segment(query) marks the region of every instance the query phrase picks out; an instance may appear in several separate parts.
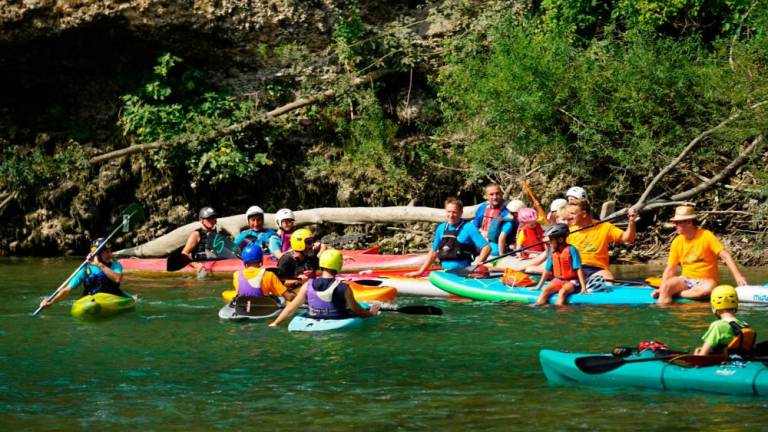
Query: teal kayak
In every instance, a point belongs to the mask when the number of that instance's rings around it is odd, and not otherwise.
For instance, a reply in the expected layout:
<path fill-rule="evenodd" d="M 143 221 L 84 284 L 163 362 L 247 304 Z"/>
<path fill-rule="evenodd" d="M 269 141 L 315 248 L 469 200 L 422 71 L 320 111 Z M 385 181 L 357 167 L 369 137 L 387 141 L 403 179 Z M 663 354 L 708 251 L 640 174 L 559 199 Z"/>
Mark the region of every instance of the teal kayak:
<path fill-rule="evenodd" d="M 476 300 L 499 301 L 506 301 L 526 303 L 535 303 L 541 291 L 533 291 L 528 287 L 511 287 L 504 284 L 500 277 L 492 278 L 471 278 L 448 272 L 440 271 L 434 271 L 430 274 L 429 281 L 435 286 L 451 294 Z M 605 285 L 597 292 L 573 294 L 568 297 L 567 303 L 572 304 L 603 305 L 630 305 L 653 304 L 657 300 L 651 297 L 652 287 L 646 286 Z M 553 295 L 549 298 L 549 303 L 554 303 L 557 296 Z M 676 298 L 675 302 L 683 302 L 689 300 Z"/>
<path fill-rule="evenodd" d="M 590 365 L 599 367 L 590 369 L 588 362 L 577 362 L 577 358 L 584 360 L 596 354 L 573 353 L 550 350 L 542 350 L 539 356 L 544 373 L 549 381 L 555 384 L 580 384 L 599 387 L 638 387 L 662 390 L 673 390 L 742 395 L 768 395 L 768 367 L 759 361 L 728 360 L 714 366 L 686 367 L 670 364 L 662 358 L 654 358 L 655 354 L 651 350 L 625 357 L 614 357 L 609 354 L 588 360 L 597 360 Z M 604 370 L 599 369 L 601 358 L 612 365 Z"/>
<path fill-rule="evenodd" d="M 318 332 L 325 331 L 344 330 L 358 328 L 362 326 L 367 322 L 374 320 L 377 317 L 365 318 L 356 317 L 337 319 L 318 319 L 308 317 L 305 311 L 292 319 L 287 329 L 292 332 Z"/>

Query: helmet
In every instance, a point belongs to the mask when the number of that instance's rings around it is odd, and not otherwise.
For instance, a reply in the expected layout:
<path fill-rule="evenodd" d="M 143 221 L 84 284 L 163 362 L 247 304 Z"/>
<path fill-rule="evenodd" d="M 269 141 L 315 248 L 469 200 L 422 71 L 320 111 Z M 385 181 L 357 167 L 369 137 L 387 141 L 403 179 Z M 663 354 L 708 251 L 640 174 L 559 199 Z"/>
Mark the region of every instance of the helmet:
<path fill-rule="evenodd" d="M 338 250 L 332 249 L 328 249 L 323 252 L 319 257 L 319 267 L 337 272 L 341 270 L 343 266 L 343 258 L 342 254 Z"/>
<path fill-rule="evenodd" d="M 543 233 L 545 237 L 547 237 L 551 239 L 556 238 L 566 238 L 569 234 L 569 229 L 568 225 L 562 223 L 558 223 L 551 226 Z"/>
<path fill-rule="evenodd" d="M 309 230 L 305 228 L 300 229 L 292 233 L 290 240 L 291 245 L 291 249 L 298 252 L 304 251 L 306 248 L 306 241 L 312 237 L 313 233 Z"/>
<path fill-rule="evenodd" d="M 259 244 L 255 243 L 251 243 L 244 248 L 242 252 L 242 260 L 244 264 L 255 262 L 261 263 L 263 259 L 263 250 Z"/>
<path fill-rule="evenodd" d="M 515 213 L 525 206 L 525 205 L 522 201 L 518 199 L 514 199 L 509 202 L 506 207 L 509 212 L 511 213 Z"/>
<path fill-rule="evenodd" d="M 206 206 L 202 208 L 199 212 L 199 218 L 201 219 L 205 219 L 217 216 L 216 211 L 211 207 Z"/>
<path fill-rule="evenodd" d="M 275 215 L 275 222 L 278 228 L 281 226 L 281 222 L 286 219 L 290 219 L 295 220 L 294 214 L 293 213 L 290 209 L 284 208 L 279 210 L 278 211 Z"/>
<path fill-rule="evenodd" d="M 247 219 L 254 215 L 262 215 L 262 217 L 264 213 L 262 209 L 258 206 L 252 206 L 247 209 L 247 210 L 245 214 Z"/>
<path fill-rule="evenodd" d="M 574 186 L 569 189 L 566 193 L 566 197 L 573 197 L 580 200 L 586 200 L 587 198 L 587 192 L 582 188 L 578 186 Z"/>
<path fill-rule="evenodd" d="M 519 209 L 518 214 L 518 221 L 521 223 L 528 223 L 536 221 L 538 217 L 537 211 L 531 208 L 526 208 Z"/>
<path fill-rule="evenodd" d="M 90 250 L 92 253 L 96 251 L 104 242 L 105 244 L 106 239 L 102 237 L 103 238 L 98 238 L 92 241 Z M 105 245 L 105 247 L 101 249 L 103 250 L 104 248 L 108 248 L 108 245 Z"/>
<path fill-rule="evenodd" d="M 729 285 L 720 285 L 713 289 L 710 297 L 710 301 L 713 311 L 716 311 L 728 309 L 738 309 L 738 296 L 734 287 Z"/>
<path fill-rule="evenodd" d="M 550 209 L 551 212 L 555 212 L 559 210 L 561 208 L 567 205 L 567 200 L 560 198 L 553 200 L 551 204 Z"/>

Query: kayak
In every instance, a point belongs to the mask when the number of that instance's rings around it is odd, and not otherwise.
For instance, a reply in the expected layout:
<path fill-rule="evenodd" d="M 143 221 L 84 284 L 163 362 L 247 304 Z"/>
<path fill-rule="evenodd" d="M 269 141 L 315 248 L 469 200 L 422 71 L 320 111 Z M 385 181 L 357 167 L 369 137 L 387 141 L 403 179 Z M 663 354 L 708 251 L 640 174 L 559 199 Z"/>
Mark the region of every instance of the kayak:
<path fill-rule="evenodd" d="M 230 301 L 220 309 L 218 315 L 220 319 L 234 321 L 262 320 L 278 316 L 283 309 L 284 303 L 273 299 L 270 297 L 262 297 L 254 304 L 241 304 L 239 309 L 234 301 Z"/>
<path fill-rule="evenodd" d="M 391 301 L 395 299 L 398 291 L 395 288 L 387 286 L 371 286 L 361 285 L 352 281 L 347 281 L 348 285 L 352 288 L 356 300 L 364 302 L 376 301 L 385 302 Z M 221 296 L 225 302 L 231 302 L 234 298 L 236 294 L 236 289 L 222 291 Z"/>
<path fill-rule="evenodd" d="M 576 363 L 576 359 L 597 354 L 573 353 L 549 350 L 541 350 L 539 357 L 544 373 L 549 381 L 555 384 L 571 384 L 575 383 L 600 387 L 639 387 L 662 390 L 677 390 L 740 395 L 768 395 L 768 367 L 759 361 L 730 360 L 718 365 L 695 367 L 684 367 L 670 364 L 663 360 L 649 360 L 654 357 L 653 351 L 646 351 L 623 358 L 624 364 L 606 372 L 589 374 L 580 370 Z M 632 360 L 646 360 L 649 361 L 633 362 Z M 612 357 L 607 353 L 606 358 Z"/>
<path fill-rule="evenodd" d="M 447 292 L 458 296 L 477 300 L 498 301 L 506 301 L 526 303 L 535 303 L 541 291 L 533 291 L 528 287 L 511 287 L 504 284 L 500 278 L 471 278 L 443 271 L 431 272 L 429 279 L 432 284 Z M 580 294 L 572 294 L 566 301 L 570 304 L 607 305 L 629 305 L 652 304 L 657 300 L 651 297 L 652 287 L 642 286 L 604 285 L 600 291 L 596 292 Z M 553 295 L 549 298 L 549 303 L 554 303 L 557 296 Z M 676 299 L 676 302 L 687 302 L 687 299 Z"/>
<path fill-rule="evenodd" d="M 739 301 L 743 303 L 761 303 L 765 304 L 768 303 L 768 284 L 766 284 L 761 286 L 755 285 L 737 286 L 736 289 Z"/>
<path fill-rule="evenodd" d="M 449 297 L 448 293 L 436 287 L 429 281 L 428 277 L 411 277 L 392 275 L 371 276 L 367 274 L 339 274 L 338 278 L 354 282 L 358 285 L 372 287 L 386 286 L 394 288 L 398 295 L 428 297 Z"/>
<path fill-rule="evenodd" d="M 317 319 L 308 317 L 305 313 L 301 313 L 293 318 L 289 324 L 288 331 L 293 332 L 315 332 L 341 330 L 345 330 L 359 328 L 367 322 L 374 320 L 376 317 L 367 318 L 355 317 L 339 319 Z"/>
<path fill-rule="evenodd" d="M 424 256 L 418 254 L 396 255 L 387 255 L 367 252 L 370 250 L 343 250 L 344 262 L 343 272 L 357 272 L 372 269 L 416 269 L 423 263 Z M 126 258 L 119 261 L 125 272 L 133 272 L 156 276 L 176 276 L 180 273 L 197 273 L 195 269 L 189 265 L 176 272 L 166 272 L 167 259 L 163 258 Z M 244 268 L 241 259 L 223 259 L 221 260 L 202 261 L 203 266 L 207 273 L 219 274 L 221 276 L 229 276 L 234 272 Z M 277 267 L 277 262 L 270 257 L 265 257 L 263 267 Z"/>
<path fill-rule="evenodd" d="M 91 319 L 105 318 L 123 312 L 133 309 L 137 301 L 135 297 L 127 297 L 104 293 L 96 293 L 96 294 L 84 296 L 77 300 L 71 307 L 71 315 L 76 318 Z"/>

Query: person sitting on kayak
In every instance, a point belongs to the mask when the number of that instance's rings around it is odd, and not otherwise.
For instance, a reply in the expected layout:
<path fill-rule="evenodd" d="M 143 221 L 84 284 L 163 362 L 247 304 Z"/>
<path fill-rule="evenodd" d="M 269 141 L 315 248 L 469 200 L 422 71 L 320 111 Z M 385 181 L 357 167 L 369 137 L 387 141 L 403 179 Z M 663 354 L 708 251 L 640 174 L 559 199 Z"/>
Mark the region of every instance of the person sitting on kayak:
<path fill-rule="evenodd" d="M 747 281 L 740 272 L 736 263 L 729 253 L 711 231 L 698 227 L 696 223 L 697 216 L 692 206 L 677 206 L 674 217 L 670 220 L 675 226 L 677 234 L 671 245 L 667 264 L 662 277 L 662 282 L 658 290 L 654 290 L 652 295 L 658 298 L 658 304 L 670 304 L 675 296 L 692 299 L 705 299 L 719 282 L 718 261 L 718 257 L 724 262 L 731 272 L 738 286 L 747 285 Z M 682 276 L 675 276 L 678 266 L 682 266 Z"/>
<path fill-rule="evenodd" d="M 355 299 L 353 291 L 347 284 L 336 278 L 343 265 L 343 255 L 337 250 L 330 249 L 324 251 L 319 258 L 319 265 L 322 273 L 319 278 L 311 279 L 305 282 L 296 296 L 273 322 L 269 324 L 272 328 L 277 326 L 304 304 L 308 302 L 308 314 L 309 318 L 326 319 L 339 319 L 357 316 L 364 318 L 375 316 L 379 309 L 379 304 L 375 303 L 368 309 L 361 307 Z"/>
<path fill-rule="evenodd" d="M 278 210 L 274 218 L 278 229 L 269 239 L 269 247 L 270 253 L 275 259 L 279 260 L 283 255 L 287 251 L 291 248 L 290 243 L 291 236 L 294 230 L 295 218 L 293 213 L 290 209 L 285 208 Z"/>
<path fill-rule="evenodd" d="M 515 243 L 515 234 L 518 230 L 519 223 L 518 220 L 518 213 L 521 208 L 525 207 L 525 205 L 520 199 L 510 200 L 506 207 L 508 212 L 507 217 L 504 217 L 500 230 L 497 241 L 489 240 L 492 250 L 491 255 L 502 255 L 510 251 L 510 247 L 513 247 Z M 493 233 L 492 230 L 489 230 L 489 239 Z"/>
<path fill-rule="evenodd" d="M 208 236 L 212 235 L 217 232 L 217 215 L 214 209 L 210 207 L 203 207 L 199 213 L 199 218 L 201 227 L 191 232 L 181 253 L 193 261 L 189 264 L 199 272 L 203 272 L 205 267 L 198 261 L 204 261 L 216 258 L 208 248 Z"/>
<path fill-rule="evenodd" d="M 558 198 L 553 200 L 550 206 L 550 212 L 547 216 L 547 220 L 548 220 L 550 224 L 562 223 L 559 217 L 560 212 L 567 207 L 568 201 L 562 198 Z"/>
<path fill-rule="evenodd" d="M 451 197 L 445 200 L 446 221 L 437 227 L 434 237 L 432 247 L 421 267 L 416 271 L 405 273 L 405 276 L 421 276 L 439 257 L 441 266 L 445 270 L 456 269 L 470 266 L 471 264 L 484 262 L 490 253 L 491 249 L 487 242 L 474 225 L 461 219 L 463 211 L 463 204 L 459 199 Z"/>
<path fill-rule="evenodd" d="M 561 306 L 565 304 L 567 296 L 575 291 L 582 292 L 586 289 L 585 275 L 581 267 L 581 260 L 578 250 L 566 241 L 569 234 L 569 227 L 565 224 L 555 224 L 544 233 L 549 242 L 549 247 L 543 273 L 538 283 L 532 290 L 540 290 L 545 281 L 551 278 L 548 284 L 542 291 L 535 304 L 544 305 L 548 303 L 549 297 L 555 293 L 559 293 L 555 304 Z"/>
<path fill-rule="evenodd" d="M 713 289 L 710 299 L 712 312 L 719 319 L 712 322 L 707 331 L 702 337 L 704 344 L 693 352 L 697 355 L 720 354 L 737 354 L 743 356 L 752 352 L 755 346 L 756 334 L 746 322 L 738 319 L 735 315 L 738 309 L 738 295 L 735 288 L 729 285 L 720 285 Z"/>
<path fill-rule="evenodd" d="M 296 296 L 289 291 L 285 287 L 274 273 L 261 268 L 264 254 L 261 246 L 255 243 L 251 243 L 244 248 L 242 252 L 242 260 L 245 266 L 243 270 L 237 271 L 233 273 L 233 285 L 237 292 L 237 297 L 281 296 L 290 301 Z"/>
<path fill-rule="evenodd" d="M 636 222 L 637 212 L 633 207 L 627 210 L 628 225 L 625 231 L 607 222 L 601 223 L 586 229 L 580 229 L 596 222 L 590 215 L 591 211 L 589 201 L 583 200 L 577 203 L 568 205 L 570 229 L 571 233 L 569 237 L 570 243 L 579 251 L 582 262 L 582 268 L 587 279 L 596 274 L 601 275 L 606 279 L 614 279 L 613 275 L 609 268 L 609 259 L 608 248 L 610 244 L 630 244 L 634 242 L 636 235 Z"/>
<path fill-rule="evenodd" d="M 521 208 L 518 214 L 518 221 L 520 225 L 517 236 L 516 243 L 516 249 L 527 248 L 527 252 L 520 252 L 520 257 L 526 260 L 529 256 L 529 252 L 544 252 L 546 248 L 544 244 L 534 245 L 543 241 L 543 230 L 538 220 L 539 216 L 537 211 L 532 208 Z"/>
<path fill-rule="evenodd" d="M 277 266 L 277 273 L 280 278 L 287 279 L 298 279 L 294 284 L 299 285 L 314 277 L 319 266 L 318 259 L 319 254 L 324 250 L 323 246 L 319 243 L 314 243 L 313 233 L 305 227 L 297 230 L 291 235 L 290 240 L 291 249 L 285 252 L 279 260 Z"/>
<path fill-rule="evenodd" d="M 480 204 L 472 221 L 473 224 L 485 238 L 491 241 L 488 236 L 488 232 L 494 219 L 498 217 L 504 218 L 508 212 L 505 206 L 504 195 L 500 186 L 495 183 L 489 183 L 485 188 L 485 194 L 486 202 Z"/>
<path fill-rule="evenodd" d="M 240 249 L 244 249 L 249 244 L 254 243 L 260 245 L 263 251 L 269 254 L 269 241 L 271 237 L 277 235 L 274 229 L 264 227 L 264 211 L 258 206 L 250 206 L 246 212 L 246 218 L 249 229 L 242 232 L 237 236 L 234 242 Z"/>
<path fill-rule="evenodd" d="M 106 293 L 126 297 L 130 297 L 119 288 L 123 277 L 123 269 L 121 264 L 116 260 L 112 260 L 112 252 L 108 245 L 104 245 L 100 251 L 73 277 L 65 288 L 63 288 L 52 300 L 43 299 L 39 306 L 45 309 L 68 295 L 71 290 L 77 288 L 81 283 L 84 288 L 82 296 L 92 295 L 98 293 Z M 93 241 L 91 245 L 91 253 L 97 250 L 105 240 L 103 237 Z"/>

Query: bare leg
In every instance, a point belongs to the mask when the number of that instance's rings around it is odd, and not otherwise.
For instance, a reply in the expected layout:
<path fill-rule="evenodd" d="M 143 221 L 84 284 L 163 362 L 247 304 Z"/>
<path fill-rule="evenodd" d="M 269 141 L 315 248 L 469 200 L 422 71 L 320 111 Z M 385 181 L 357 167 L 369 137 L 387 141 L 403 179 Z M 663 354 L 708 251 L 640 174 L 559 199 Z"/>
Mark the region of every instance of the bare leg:
<path fill-rule="evenodd" d="M 592 276 L 596 275 L 600 275 L 604 277 L 605 279 L 612 280 L 614 279 L 614 275 L 612 273 L 609 269 L 604 269 L 602 270 L 597 272 Z M 606 285 L 613 285 L 613 283 L 611 282 L 606 281 Z"/>
<path fill-rule="evenodd" d="M 544 272 L 544 264 L 539 264 L 541 265 L 532 265 L 525 267 L 524 272 L 527 273 L 536 273 L 540 274 Z"/>
<path fill-rule="evenodd" d="M 560 290 L 556 302 L 556 306 L 562 306 L 564 305 L 568 295 L 572 293 L 575 289 L 575 285 L 571 282 L 566 282 Z"/>
<path fill-rule="evenodd" d="M 687 290 L 680 292 L 680 296 L 684 298 L 693 299 L 706 299 L 710 295 L 711 291 L 715 288 L 716 284 L 715 280 L 706 279 L 697 285 Z"/>
<path fill-rule="evenodd" d="M 669 304 L 673 302 L 674 296 L 689 289 L 685 283 L 685 279 L 681 277 L 671 277 L 659 287 L 657 304 Z"/>
<path fill-rule="evenodd" d="M 535 305 L 540 306 L 546 305 L 548 302 L 549 297 L 556 292 L 556 288 L 552 288 L 551 284 L 543 288 L 541 293 L 538 298 L 535 304 Z"/>

